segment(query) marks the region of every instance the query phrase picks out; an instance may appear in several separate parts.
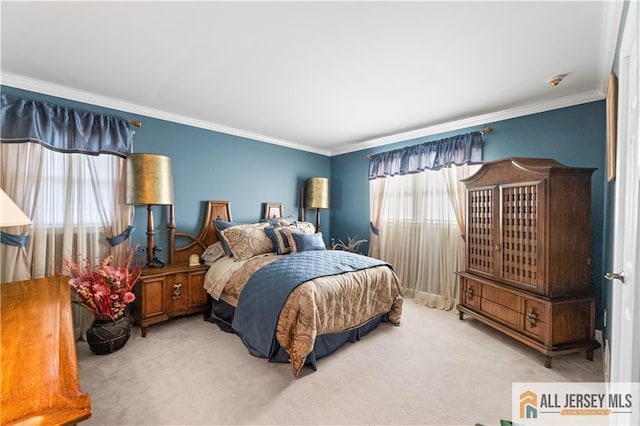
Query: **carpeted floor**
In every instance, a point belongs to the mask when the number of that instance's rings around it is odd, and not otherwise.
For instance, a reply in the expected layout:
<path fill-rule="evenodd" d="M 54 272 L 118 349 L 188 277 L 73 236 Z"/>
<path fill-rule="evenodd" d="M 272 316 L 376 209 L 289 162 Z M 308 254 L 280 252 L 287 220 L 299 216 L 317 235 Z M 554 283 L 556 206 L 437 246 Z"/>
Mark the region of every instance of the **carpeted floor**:
<path fill-rule="evenodd" d="M 603 381 L 602 351 L 597 349 L 594 362 L 587 361 L 583 352 L 554 358 L 553 369 L 545 369 L 542 355 L 471 319 L 459 320 L 457 314 L 427 308 L 405 300 L 402 324 L 398 327 L 385 323 L 355 344 L 348 344 L 335 353 L 320 360 L 316 373 L 306 366 L 299 378 L 294 378 L 290 364 L 276 364 L 250 355 L 237 336 L 221 332 L 215 325 L 203 321 L 201 316 L 184 317 L 150 327 L 146 338 L 141 338 L 139 328 L 133 328 L 131 338 L 124 348 L 113 354 L 98 356 L 91 353 L 86 343 L 78 341 L 79 370 L 82 390 L 90 394 L 93 414 L 85 425 L 197 425 L 248 424 L 387 424 L 472 425 L 499 425 L 499 420 L 511 418 L 511 382 Z"/>

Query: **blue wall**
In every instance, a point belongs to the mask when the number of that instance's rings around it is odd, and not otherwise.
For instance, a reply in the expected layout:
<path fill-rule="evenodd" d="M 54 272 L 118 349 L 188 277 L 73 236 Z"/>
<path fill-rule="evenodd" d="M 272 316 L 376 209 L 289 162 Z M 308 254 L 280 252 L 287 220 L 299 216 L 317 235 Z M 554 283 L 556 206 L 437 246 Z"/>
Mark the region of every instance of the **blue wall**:
<path fill-rule="evenodd" d="M 592 287 L 599 297 L 596 317 L 598 328 L 602 326 L 603 270 L 604 189 L 606 177 L 605 162 L 606 128 L 605 101 L 600 101 L 487 124 L 494 130 L 485 136 L 484 155 L 483 160 L 488 161 L 508 157 L 528 157 L 551 158 L 570 166 L 598 168 L 592 178 L 591 229 Z M 343 238 L 356 235 L 360 238 L 369 238 L 369 184 L 367 179 L 368 165 L 367 155 L 434 140 L 457 134 L 480 130 L 479 126 L 411 140 L 332 157 L 331 162 L 332 193 L 331 198 L 331 231 L 334 238 Z"/>
<path fill-rule="evenodd" d="M 306 152 L 212 131 L 3 86 L 3 92 L 54 103 L 65 106 L 143 121 L 144 127 L 135 130 L 134 151 L 161 154 L 171 157 L 174 176 L 176 224 L 179 232 L 197 233 L 202 219 L 202 205 L 205 200 L 227 200 L 231 202 L 233 219 L 239 222 L 251 222 L 259 219 L 263 202 L 280 202 L 284 204 L 285 215 L 298 215 L 299 190 L 308 176 L 330 176 L 331 192 L 331 209 L 320 214 L 325 240 L 351 237 L 368 238 L 369 226 L 369 184 L 367 178 L 368 162 L 366 155 L 480 129 L 473 127 L 331 157 Z M 567 165 L 598 168 L 592 179 L 592 286 L 599 297 L 597 323 L 600 329 L 602 321 L 603 265 L 606 251 L 603 247 L 605 170 L 605 142 L 606 138 L 605 102 L 601 101 L 488 124 L 494 131 L 485 136 L 484 160 L 488 161 L 511 156 L 551 157 Z M 165 226 L 168 218 L 166 208 L 154 207 L 157 244 L 166 250 L 158 256 L 166 260 L 167 237 Z M 134 242 L 146 247 L 146 207 L 136 207 Z M 306 220 L 314 221 L 314 211 L 306 211 Z"/>
<path fill-rule="evenodd" d="M 308 176 L 330 176 L 330 157 L 212 131 L 45 95 L 9 87 L 1 86 L 2 92 L 83 110 L 118 116 L 131 120 L 142 120 L 143 127 L 135 130 L 133 151 L 166 155 L 172 159 L 176 227 L 179 232 L 197 234 L 203 219 L 203 203 L 207 200 L 226 200 L 231 202 L 233 220 L 240 222 L 256 222 L 261 216 L 263 202 L 283 202 L 285 215 L 298 215 L 299 191 Z M 156 230 L 156 244 L 165 250 L 157 256 L 165 261 L 168 251 L 166 225 L 168 218 L 168 209 L 157 205 L 154 209 L 154 222 Z M 146 246 L 147 207 L 139 206 L 136 210 L 134 223 L 137 228 L 132 237 L 133 244 L 139 243 L 142 247 Z M 323 234 L 328 235 L 330 231 L 329 211 L 320 211 Z M 315 211 L 306 211 L 306 219 L 315 222 Z"/>

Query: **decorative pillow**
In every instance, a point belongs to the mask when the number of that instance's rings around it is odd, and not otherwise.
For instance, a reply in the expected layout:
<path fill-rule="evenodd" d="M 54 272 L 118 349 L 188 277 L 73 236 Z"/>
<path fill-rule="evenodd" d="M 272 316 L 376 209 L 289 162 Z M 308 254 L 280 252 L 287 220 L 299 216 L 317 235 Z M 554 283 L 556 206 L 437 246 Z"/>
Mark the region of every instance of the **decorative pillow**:
<path fill-rule="evenodd" d="M 295 253 L 297 250 L 296 243 L 292 236 L 293 234 L 298 233 L 312 234 L 314 232 L 308 232 L 307 229 L 293 226 L 289 227 L 284 227 L 278 230 L 284 235 L 285 235 L 288 241 L 291 253 Z"/>
<path fill-rule="evenodd" d="M 271 239 L 264 230 L 268 225 L 268 223 L 258 223 L 256 224 L 238 225 L 232 226 L 222 231 L 223 238 L 225 239 L 234 257 L 239 260 L 246 260 L 257 255 L 274 252 L 275 250 L 274 245 Z"/>
<path fill-rule="evenodd" d="M 282 255 L 287 254 L 291 252 L 291 248 L 289 243 L 289 239 L 286 230 L 290 230 L 290 232 L 302 232 L 302 230 L 291 226 L 282 227 L 273 226 L 265 228 L 265 232 L 271 239 L 275 248 L 277 254 Z"/>
<path fill-rule="evenodd" d="M 222 247 L 227 256 L 232 256 L 232 253 L 227 243 L 222 234 L 222 230 L 223 231 L 228 228 L 237 224 L 229 221 L 219 220 L 215 219 L 217 220 L 213 220 L 213 224 L 216 230 L 218 237 L 222 245 Z"/>
<path fill-rule="evenodd" d="M 296 227 L 303 230 L 306 234 L 311 234 L 315 233 L 315 226 L 314 224 L 310 222 L 300 221 L 295 221 L 292 225 Z"/>
<path fill-rule="evenodd" d="M 266 222 L 270 224 L 270 225 L 274 227 L 283 226 L 289 226 L 295 223 L 296 219 L 294 215 L 290 215 L 282 218 L 269 218 L 261 219 L 260 222 Z"/>
<path fill-rule="evenodd" d="M 226 255 L 222 245 L 222 241 L 219 241 L 207 247 L 200 257 L 205 264 L 209 264 L 214 262 L 218 259 Z"/>
<path fill-rule="evenodd" d="M 326 250 L 326 249 L 322 234 L 321 232 L 310 234 L 303 233 L 299 232 L 290 234 L 295 242 L 296 247 L 296 251 L 300 252 L 307 251 L 322 250 Z"/>

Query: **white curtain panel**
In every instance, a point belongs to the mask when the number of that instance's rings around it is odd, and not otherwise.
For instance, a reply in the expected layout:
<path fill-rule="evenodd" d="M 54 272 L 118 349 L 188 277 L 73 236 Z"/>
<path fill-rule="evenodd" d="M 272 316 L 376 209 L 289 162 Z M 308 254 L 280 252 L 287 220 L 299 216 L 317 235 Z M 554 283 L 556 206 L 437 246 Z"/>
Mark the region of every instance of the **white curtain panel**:
<path fill-rule="evenodd" d="M 10 196 L 24 194 L 13 199 L 33 221 L 28 233 L 29 239 L 25 248 L 2 246 L 3 283 L 38 278 L 63 272 L 63 257 L 82 265 L 85 258 L 95 265 L 109 255 L 113 255 L 116 260 L 125 255 L 130 246 L 129 241 L 114 247 L 109 246 L 106 238 L 115 236 L 127 228 L 132 221 L 134 212 L 133 207 L 125 204 L 125 159 L 114 155 L 88 155 L 55 152 L 35 143 L 1 144 L 2 154 L 2 175 Z M 72 305 L 76 338 L 83 336 L 93 319 L 92 313 L 80 306 Z"/>
<path fill-rule="evenodd" d="M 5 192 L 27 216 L 33 220 L 34 214 L 38 204 L 39 183 L 41 179 L 45 150 L 37 144 L 4 144 L 0 145 L 0 181 Z M 0 262 L 2 283 L 32 279 L 30 257 L 27 252 L 27 248 L 0 244 Z M 3 228 L 3 230 L 16 235 L 30 235 L 29 226 Z"/>
<path fill-rule="evenodd" d="M 464 186 L 458 181 L 470 174 L 470 166 L 461 166 L 400 176 L 396 176 L 373 180 L 371 190 L 376 180 L 387 180 L 379 229 L 380 257 L 393 265 L 400 278 L 405 296 L 414 298 L 419 302 L 431 307 L 448 310 L 454 308 L 457 302 L 458 280 L 455 272 L 463 268 L 464 246 L 462 236 L 464 229 L 465 195 Z"/>
<path fill-rule="evenodd" d="M 372 257 L 380 259 L 380 246 L 379 231 L 377 233 L 373 231 L 372 227 L 379 230 L 383 219 L 385 202 L 386 202 L 387 186 L 389 178 L 379 178 L 370 181 L 370 227 L 369 250 L 368 255 Z"/>

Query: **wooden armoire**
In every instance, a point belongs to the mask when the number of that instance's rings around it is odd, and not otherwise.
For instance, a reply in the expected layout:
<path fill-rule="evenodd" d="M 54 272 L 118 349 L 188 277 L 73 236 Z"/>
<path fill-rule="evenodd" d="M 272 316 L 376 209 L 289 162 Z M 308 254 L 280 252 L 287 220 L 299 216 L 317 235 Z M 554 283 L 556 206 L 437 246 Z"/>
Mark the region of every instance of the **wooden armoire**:
<path fill-rule="evenodd" d="M 595 340 L 595 299 L 590 290 L 590 221 L 591 175 L 595 169 L 569 167 L 550 159 L 526 158 L 509 158 L 485 163 L 477 173 L 463 180 L 467 191 L 466 269 L 460 272 L 459 316 L 462 321 L 465 313 L 517 340 L 539 351 L 546 356 L 545 366 L 550 369 L 553 356 L 584 349 L 588 359 L 593 360 L 593 351 L 600 346 Z"/>

